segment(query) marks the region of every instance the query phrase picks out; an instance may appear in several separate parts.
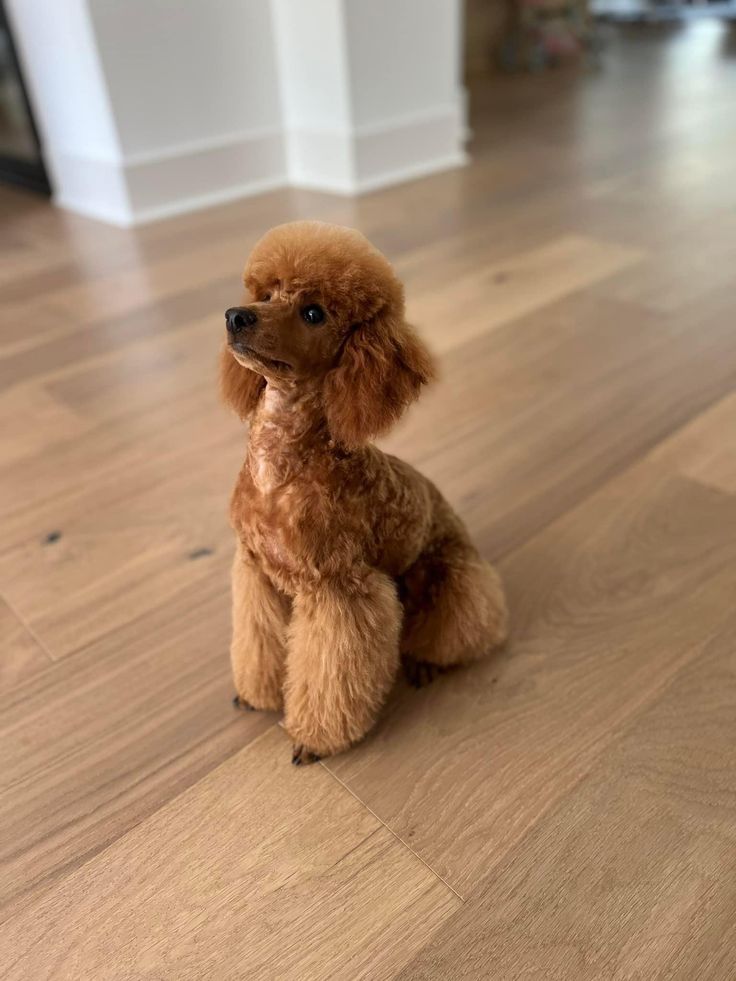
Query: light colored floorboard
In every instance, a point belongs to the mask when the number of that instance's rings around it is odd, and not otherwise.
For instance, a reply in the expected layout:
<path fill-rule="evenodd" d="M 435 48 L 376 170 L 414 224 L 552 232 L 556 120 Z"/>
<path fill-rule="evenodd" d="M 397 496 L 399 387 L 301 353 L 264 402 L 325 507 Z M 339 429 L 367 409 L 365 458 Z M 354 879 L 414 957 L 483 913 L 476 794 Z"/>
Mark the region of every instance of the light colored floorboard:
<path fill-rule="evenodd" d="M 221 979 L 249 978 L 375 980 L 393 977 L 460 903 L 457 897 L 319 765 L 302 772 L 290 766 L 285 735 L 275 727 L 75 873 L 28 911 L 5 924 L 0 969 L 6 979 L 96 978 Z"/>
<path fill-rule="evenodd" d="M 652 455 L 654 459 L 664 462 L 686 476 L 729 493 L 736 494 L 736 392 L 726 397 L 660 445 Z"/>
<path fill-rule="evenodd" d="M 0 649 L 3 653 L 0 657 L 0 694 L 49 667 L 51 659 L 34 635 L 4 599 L 0 595 Z"/>
<path fill-rule="evenodd" d="M 677 673 L 655 704 L 629 725 L 587 778 L 509 854 L 463 909 L 451 918 L 421 954 L 398 976 L 403 981 L 456 977 L 503 981 L 531 977 L 585 981 L 643 979 L 652 981 L 727 981 L 733 976 L 736 892 L 736 757 L 732 728 L 736 715 L 736 650 L 732 642 L 736 621 L 733 617 L 720 635 L 704 646 L 699 656 Z"/>
<path fill-rule="evenodd" d="M 410 299 L 408 309 L 410 318 L 423 325 L 425 334 L 435 350 L 442 353 L 474 337 L 540 309 L 567 295 L 606 278 L 622 269 L 636 265 L 644 257 L 640 251 L 611 243 L 573 235 L 568 235 L 488 266 L 477 260 L 475 267 L 463 277 L 453 278 L 425 293 L 417 292 Z"/>
<path fill-rule="evenodd" d="M 353 791 L 465 898 L 546 812 L 590 770 L 598 756 L 631 716 L 656 697 L 674 673 L 718 633 L 736 594 L 736 537 L 724 534 L 724 528 L 736 528 L 736 499 L 645 464 L 614 481 L 501 564 L 514 616 L 508 654 L 443 678 L 424 692 L 406 692 L 398 697 L 375 735 L 360 747 L 327 763 Z"/>
<path fill-rule="evenodd" d="M 229 626 L 226 564 L 210 561 L 209 576 L 153 610 L 104 636 L 86 649 L 37 674 L 0 698 L 0 921 L 30 901 L 226 759 L 276 722 L 271 714 L 238 713 L 231 704 L 232 691 L 227 654 Z"/>
<path fill-rule="evenodd" d="M 447 352 L 440 364 L 440 381 L 384 445 L 393 452 L 407 457 L 434 479 L 461 512 L 483 550 L 492 558 L 511 551 L 696 415 L 732 390 L 736 382 L 736 333 L 732 328 L 732 292 L 713 294 L 708 305 L 686 310 L 675 320 L 631 304 L 603 299 L 585 289 Z"/>

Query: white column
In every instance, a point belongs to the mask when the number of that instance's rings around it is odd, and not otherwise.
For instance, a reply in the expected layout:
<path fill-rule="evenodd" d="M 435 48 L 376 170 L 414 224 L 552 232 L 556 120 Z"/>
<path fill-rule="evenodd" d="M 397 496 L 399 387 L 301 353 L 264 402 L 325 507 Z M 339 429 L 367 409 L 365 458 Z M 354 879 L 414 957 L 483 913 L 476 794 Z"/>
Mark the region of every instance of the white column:
<path fill-rule="evenodd" d="M 461 83 L 461 50 L 462 10 L 460 0 L 272 0 L 287 148 L 289 179 L 296 185 L 346 193 L 356 193 L 465 163 L 466 95 Z"/>
<path fill-rule="evenodd" d="M 464 163 L 465 103 L 460 78 L 461 0 L 30 0 L 7 1 L 58 204 L 118 224 L 134 224 L 289 183 L 344 193 L 355 193 Z"/>
<path fill-rule="evenodd" d="M 268 0 L 87 0 L 120 141 L 133 220 L 143 220 L 228 200 L 284 184 L 287 179 L 271 10 Z"/>
<path fill-rule="evenodd" d="M 122 166 L 122 153 L 94 34 L 84 0 L 8 0 L 7 8 L 44 149 L 44 155 L 57 202 L 63 206 L 121 224 L 129 221 L 130 209 L 127 188 Z"/>
<path fill-rule="evenodd" d="M 10 0 L 9 12 L 38 121 L 57 202 L 63 206 L 117 224 L 134 224 L 285 184 L 287 178 L 270 0 L 25 0 Z"/>

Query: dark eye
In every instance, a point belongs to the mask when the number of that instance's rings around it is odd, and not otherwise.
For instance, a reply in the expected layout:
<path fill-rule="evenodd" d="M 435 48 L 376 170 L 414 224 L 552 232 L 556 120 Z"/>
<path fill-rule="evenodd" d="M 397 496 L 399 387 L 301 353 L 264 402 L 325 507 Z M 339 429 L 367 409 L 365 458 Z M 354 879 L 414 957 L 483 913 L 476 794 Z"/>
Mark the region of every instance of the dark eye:
<path fill-rule="evenodd" d="M 262 296 L 262 302 L 269 302 L 271 299 L 272 294 L 269 291 Z"/>
<path fill-rule="evenodd" d="M 312 325 L 316 325 L 322 323 L 325 318 L 325 314 L 322 308 L 316 304 L 310 304 L 301 309 L 301 317 L 308 323 Z"/>

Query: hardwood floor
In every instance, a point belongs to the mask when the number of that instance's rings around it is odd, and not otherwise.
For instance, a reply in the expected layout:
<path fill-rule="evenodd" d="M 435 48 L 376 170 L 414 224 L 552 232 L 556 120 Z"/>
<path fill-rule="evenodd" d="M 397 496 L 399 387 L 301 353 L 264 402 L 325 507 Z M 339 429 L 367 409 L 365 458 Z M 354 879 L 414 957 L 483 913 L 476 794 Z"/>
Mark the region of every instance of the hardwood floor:
<path fill-rule="evenodd" d="M 0 466 L 0 976 L 20 979 L 241 978 L 346 979 L 666 979 L 731 981 L 736 941 L 736 301 L 731 284 L 736 256 L 732 40 L 725 26 L 704 20 L 672 32 L 658 28 L 614 36 L 599 74 L 503 78 L 474 84 L 472 165 L 354 200 L 290 189 L 126 232 L 64 213 L 16 191 L 0 190 L 0 416 L 4 436 Z M 400 681 L 374 734 L 348 754 L 302 769 L 290 767 L 289 743 L 274 714 L 238 714 L 230 704 L 227 498 L 243 454 L 244 432 L 216 401 L 215 364 L 224 308 L 231 303 L 247 250 L 267 226 L 304 215 L 357 225 L 391 256 L 406 283 L 412 318 L 440 356 L 441 379 L 384 444 L 436 479 L 505 576 L 512 610 L 512 638 L 505 653 L 417 692 Z"/>

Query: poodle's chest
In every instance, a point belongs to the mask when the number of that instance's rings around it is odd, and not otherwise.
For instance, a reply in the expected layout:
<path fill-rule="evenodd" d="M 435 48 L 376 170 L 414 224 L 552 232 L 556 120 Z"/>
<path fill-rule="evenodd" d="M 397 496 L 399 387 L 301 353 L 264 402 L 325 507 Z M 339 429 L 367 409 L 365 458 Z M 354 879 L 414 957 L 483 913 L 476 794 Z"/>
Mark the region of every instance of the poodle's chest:
<path fill-rule="evenodd" d="M 232 508 L 232 523 L 244 547 L 257 559 L 268 575 L 288 593 L 304 575 L 311 563 L 310 556 L 313 550 L 309 532 L 310 523 L 307 517 L 309 508 L 297 486 L 258 484 L 251 478 L 240 482 L 233 497 Z"/>
<path fill-rule="evenodd" d="M 252 529 L 248 536 L 249 546 L 270 578 L 288 592 L 292 592 L 292 585 L 302 577 L 303 556 L 299 556 L 294 549 L 288 535 L 282 527 L 262 525 Z"/>

